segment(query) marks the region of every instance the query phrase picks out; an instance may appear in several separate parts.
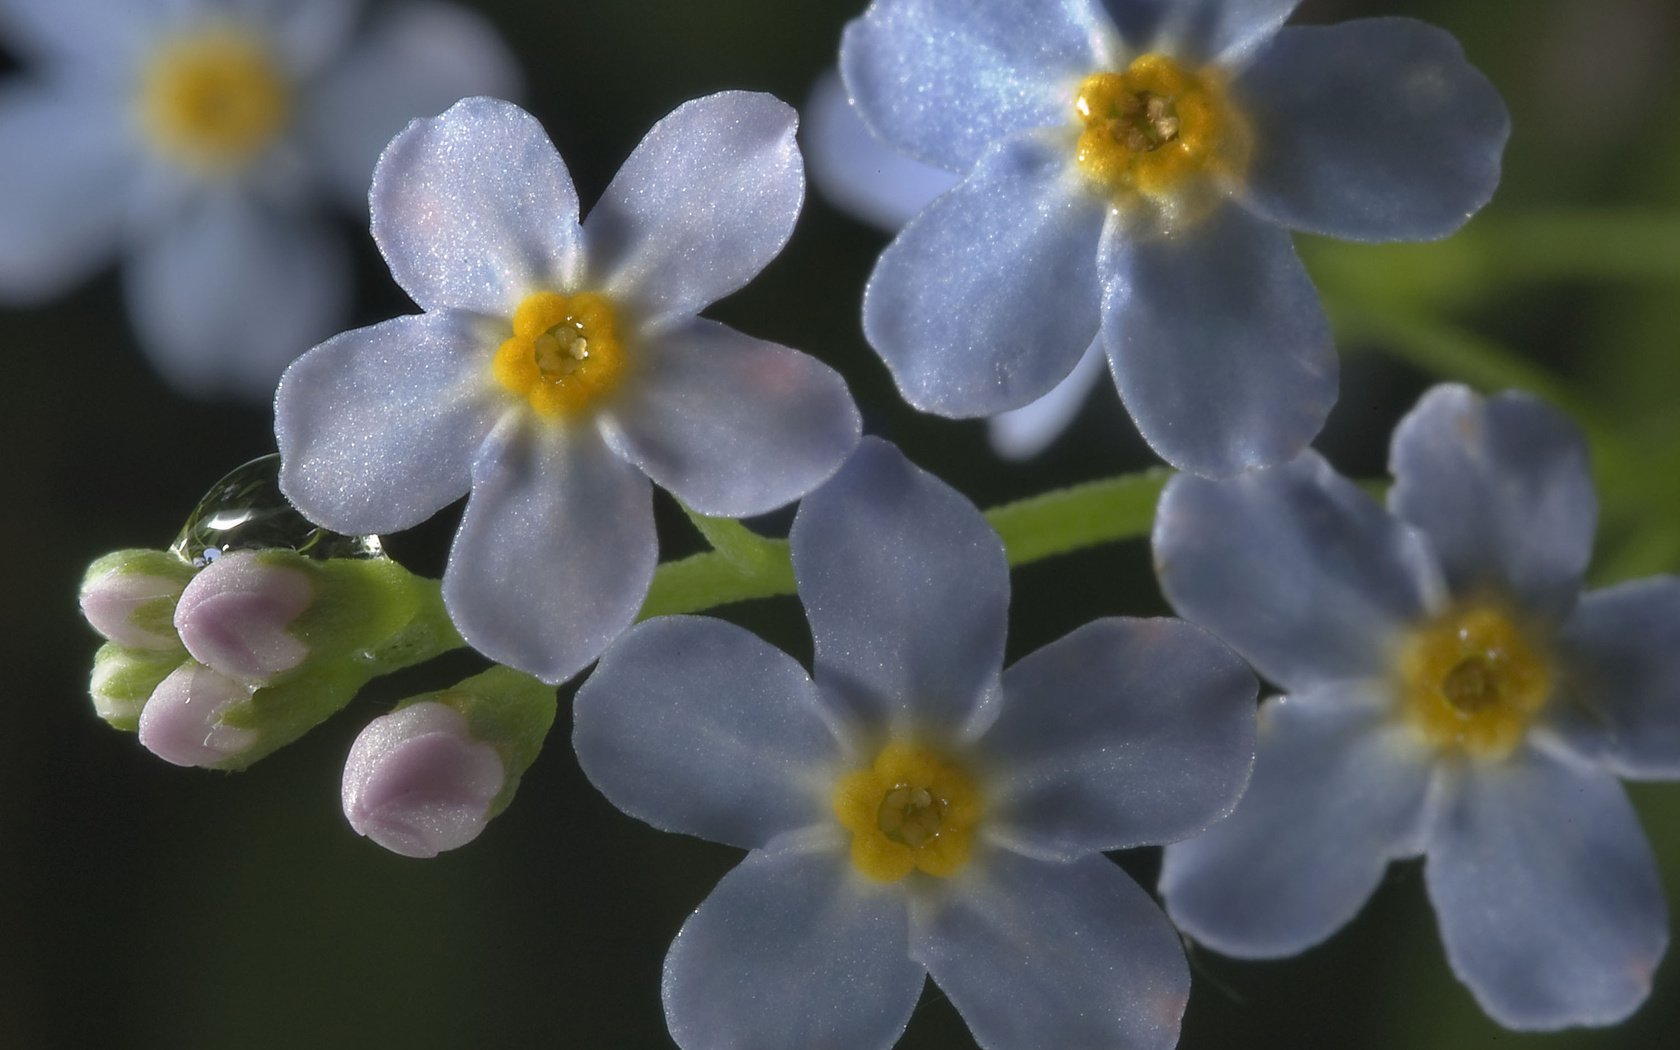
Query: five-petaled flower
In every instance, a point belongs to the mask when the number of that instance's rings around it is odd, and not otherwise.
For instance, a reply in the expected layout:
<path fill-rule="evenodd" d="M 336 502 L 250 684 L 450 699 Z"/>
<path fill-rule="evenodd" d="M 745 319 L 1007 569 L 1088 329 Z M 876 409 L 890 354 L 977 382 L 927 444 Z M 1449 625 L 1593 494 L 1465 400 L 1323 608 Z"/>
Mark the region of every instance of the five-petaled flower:
<path fill-rule="evenodd" d="M 1429 239 L 1451 233 L 1491 197 L 1509 121 L 1497 93 L 1443 31 L 1403 18 L 1365 19 L 1328 27 L 1280 27 L 1298 0 L 878 0 L 845 31 L 841 72 L 863 119 L 886 143 L 965 178 L 906 226 L 882 255 L 866 290 L 863 327 L 911 405 L 946 416 L 989 415 L 1030 402 L 1064 378 L 1099 334 L 1120 393 L 1145 440 L 1171 464 L 1209 477 L 1288 460 L 1316 435 L 1337 393 L 1337 364 L 1323 310 L 1290 241 L 1290 229 L 1359 240 Z"/>
<path fill-rule="evenodd" d="M 575 674 L 631 623 L 646 593 L 658 558 L 649 477 L 701 514 L 734 517 L 766 512 L 800 497 L 834 473 L 859 438 L 858 413 L 840 376 L 811 357 L 696 316 L 700 309 L 744 285 L 780 251 L 791 232 L 805 193 L 793 109 L 765 94 L 726 91 L 684 104 L 650 130 L 581 225 L 577 195 L 563 162 L 535 119 L 509 102 L 465 99 L 440 117 L 415 122 L 391 143 L 376 168 L 371 199 L 374 236 L 397 281 L 425 311 L 339 335 L 309 352 L 285 373 L 275 401 L 282 490 L 312 520 L 346 534 L 400 531 L 471 491 L 442 582 L 446 605 L 466 640 L 491 658 L 555 682 Z"/>
<path fill-rule="evenodd" d="M 974 506 L 885 443 L 868 438 L 834 480 L 804 499 L 790 534 L 795 574 L 815 642 L 815 675 L 739 627 L 702 617 L 659 618 L 637 626 L 610 647 L 576 697 L 575 745 L 585 773 L 618 807 L 655 825 L 751 849 L 686 923 L 665 960 L 664 997 L 670 1033 L 685 1048 L 888 1047 L 899 1037 L 930 973 L 985 1047 L 1173 1047 L 1190 982 L 1178 938 L 1147 894 L 1098 851 L 1181 839 L 1226 814 L 1245 785 L 1253 753 L 1255 679 L 1238 658 L 1198 629 L 1176 620 L 1099 619 L 1002 670 L 1009 581 L 1003 545 Z"/>
<path fill-rule="evenodd" d="M 267 400 L 283 367 L 343 321 L 351 280 L 345 247 L 315 206 L 315 198 L 329 194 L 357 213 L 365 208 L 368 179 L 381 147 L 411 118 L 437 112 L 467 94 L 513 92 L 518 79 L 514 62 L 490 27 L 466 9 L 438 3 L 392 4 L 360 25 L 361 0 L 194 0 L 0 0 L 0 23 L 44 74 L 8 84 L 0 109 L 0 299 L 21 303 L 56 295 L 122 250 L 128 306 L 142 347 L 173 386 L 192 393 Z"/>
<path fill-rule="evenodd" d="M 1153 540 L 1163 589 L 1178 612 L 1214 631 L 1288 694 L 1264 705 L 1254 781 L 1233 816 L 1201 837 L 1168 847 L 1160 886 L 1170 915 L 1188 934 L 1225 953 L 1249 957 L 1288 956 L 1325 938 L 1355 915 L 1392 859 L 1420 855 L 1450 964 L 1494 1020 L 1515 1029 L 1618 1022 L 1642 1003 L 1667 942 L 1666 909 L 1651 851 L 1618 778 L 1680 777 L 1680 580 L 1664 576 L 1580 594 L 1597 511 L 1584 443 L 1565 418 L 1525 394 L 1483 398 L 1451 384 L 1430 391 L 1395 432 L 1390 461 L 1395 480 L 1386 511 L 1310 452 L 1283 466 L 1224 482 L 1175 477 L 1162 498 Z"/>

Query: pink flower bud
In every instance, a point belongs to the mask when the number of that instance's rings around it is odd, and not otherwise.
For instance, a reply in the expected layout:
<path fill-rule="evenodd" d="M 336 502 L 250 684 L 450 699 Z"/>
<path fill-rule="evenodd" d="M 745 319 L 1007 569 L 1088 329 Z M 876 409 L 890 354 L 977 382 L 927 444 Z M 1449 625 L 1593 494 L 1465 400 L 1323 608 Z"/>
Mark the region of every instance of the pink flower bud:
<path fill-rule="evenodd" d="M 258 551 L 227 553 L 203 569 L 185 588 L 176 607 L 174 624 L 187 651 L 199 662 L 229 677 L 249 681 L 262 681 L 299 666 L 309 655 L 308 646 L 287 630 L 314 600 L 314 588 L 309 579 L 296 569 L 266 564 Z"/>
<path fill-rule="evenodd" d="M 92 574 L 84 582 L 80 596 L 81 609 L 88 622 L 108 640 L 129 648 L 147 650 L 178 650 L 180 644 L 168 623 L 169 606 L 182 592 L 182 580 L 141 572 L 125 571 L 119 567 Z M 147 614 L 162 609 L 158 615 Z"/>
<path fill-rule="evenodd" d="M 182 766 L 215 767 L 239 755 L 256 743 L 259 735 L 255 730 L 224 725 L 221 720 L 226 709 L 249 699 L 249 687 L 199 664 L 189 661 L 163 679 L 139 713 L 139 743 L 165 761 Z"/>
<path fill-rule="evenodd" d="M 408 857 L 427 858 L 473 841 L 491 817 L 490 808 L 506 782 L 506 771 L 497 749 L 471 736 L 466 719 L 454 709 L 436 701 L 420 701 L 374 720 L 358 736 L 347 759 L 342 786 L 342 806 L 352 829 L 394 852 Z"/>

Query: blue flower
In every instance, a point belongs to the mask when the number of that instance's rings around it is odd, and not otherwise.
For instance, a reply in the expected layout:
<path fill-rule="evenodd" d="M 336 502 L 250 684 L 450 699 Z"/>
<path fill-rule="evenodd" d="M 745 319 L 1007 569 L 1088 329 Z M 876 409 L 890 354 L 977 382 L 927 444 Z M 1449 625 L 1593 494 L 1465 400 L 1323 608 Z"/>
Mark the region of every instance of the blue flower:
<path fill-rule="evenodd" d="M 1178 939 L 1148 895 L 1099 852 L 1193 835 L 1229 810 L 1245 784 L 1253 750 L 1255 679 L 1232 653 L 1181 620 L 1096 620 L 1002 671 L 1009 579 L 1002 543 L 971 504 L 885 443 L 867 438 L 835 479 L 803 500 L 790 535 L 795 574 L 815 642 L 815 675 L 743 629 L 710 618 L 664 617 L 637 626 L 610 647 L 576 697 L 575 745 L 585 773 L 621 809 L 654 825 L 751 850 L 682 927 L 664 964 L 664 998 L 670 1033 L 683 1048 L 889 1047 L 898 1039 L 930 974 L 985 1047 L 1174 1046 L 1190 980 Z"/>
<path fill-rule="evenodd" d="M 858 413 L 840 376 L 809 356 L 696 316 L 700 309 L 744 285 L 781 250 L 794 226 L 805 192 L 793 110 L 768 95 L 728 91 L 684 104 L 650 130 L 582 224 L 577 196 L 564 163 L 534 117 L 508 102 L 465 99 L 438 118 L 414 122 L 388 146 L 373 175 L 372 232 L 397 281 L 425 311 L 335 336 L 288 369 L 275 398 L 282 490 L 310 519 L 347 535 L 401 531 L 471 491 L 443 579 L 444 602 L 466 640 L 489 657 L 557 683 L 580 670 L 631 623 L 646 594 L 657 559 L 650 478 L 703 515 L 736 517 L 766 512 L 800 497 L 836 471 L 859 438 Z"/>
<path fill-rule="evenodd" d="M 1337 366 L 1324 313 L 1291 244 L 1290 229 L 1360 240 L 1428 239 L 1447 235 L 1487 201 L 1495 188 L 1509 120 L 1500 98 L 1447 33 L 1406 19 L 1368 19 L 1333 26 L 1280 28 L 1296 0 L 877 0 L 844 33 L 841 72 L 863 119 L 885 142 L 921 161 L 965 176 L 906 227 L 881 256 L 865 294 L 864 329 L 911 405 L 946 416 L 989 415 L 1030 402 L 1063 379 L 1099 335 L 1122 397 L 1146 441 L 1174 466 L 1210 477 L 1288 460 L 1315 436 L 1336 396 Z"/>
<path fill-rule="evenodd" d="M 187 392 L 266 400 L 285 365 L 340 324 L 348 308 L 349 258 L 315 201 L 329 195 L 359 214 L 377 153 L 409 118 L 438 111 L 466 94 L 514 91 L 517 67 L 495 34 L 476 14 L 440 3 L 392 5 L 360 27 L 358 0 L 200 0 L 184 4 L 147 0 L 0 0 L 0 24 L 42 74 L 7 82 L 0 104 L 0 300 L 23 304 L 56 295 L 121 253 L 128 306 L 141 344 L 170 383 Z"/>
<path fill-rule="evenodd" d="M 1310 451 L 1284 466 L 1222 482 L 1180 476 L 1167 485 L 1153 537 L 1161 584 L 1177 611 L 1214 631 L 1287 693 L 1264 704 L 1254 781 L 1232 818 L 1200 837 L 1168 848 L 1160 886 L 1169 912 L 1184 931 L 1223 953 L 1248 957 L 1286 956 L 1316 944 L 1354 916 L 1392 859 L 1425 855 L 1424 875 L 1452 968 L 1495 1021 L 1523 1030 L 1618 1022 L 1642 1003 L 1667 942 L 1666 908 L 1651 852 L 1618 778 L 1680 777 L 1680 578 L 1656 578 L 1580 594 L 1597 512 L 1583 441 L 1567 420 L 1527 395 L 1507 393 L 1486 400 L 1450 384 L 1430 391 L 1394 433 L 1387 512 Z"/>
<path fill-rule="evenodd" d="M 868 131 L 847 99 L 838 73 L 830 69 L 816 82 L 807 106 L 804 127 L 807 157 L 813 183 L 835 207 L 891 233 L 896 233 L 916 214 L 959 181 L 956 175 L 917 161 L 884 145 Z M 1018 460 L 1030 459 L 1049 447 L 1071 424 L 1104 370 L 1101 342 L 1095 340 L 1069 375 L 1044 395 L 1025 405 L 993 415 L 987 421 L 990 444 L 1001 457 Z"/>

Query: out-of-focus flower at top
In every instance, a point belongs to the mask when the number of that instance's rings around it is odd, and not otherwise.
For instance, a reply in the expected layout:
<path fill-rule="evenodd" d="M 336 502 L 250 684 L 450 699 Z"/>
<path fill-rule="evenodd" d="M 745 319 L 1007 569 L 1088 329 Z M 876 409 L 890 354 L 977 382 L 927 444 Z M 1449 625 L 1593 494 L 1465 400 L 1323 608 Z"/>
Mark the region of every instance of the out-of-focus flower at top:
<path fill-rule="evenodd" d="M 816 82 L 806 108 L 804 136 L 813 184 L 836 208 L 894 234 L 927 205 L 959 181 L 957 175 L 920 162 L 885 145 L 869 131 L 850 104 L 837 72 L 829 69 Z M 988 434 L 993 450 L 1009 459 L 1029 459 L 1048 448 L 1073 420 L 1104 369 L 1101 342 L 1094 342 L 1070 374 L 1051 390 L 1029 404 L 989 417 Z"/>
<path fill-rule="evenodd" d="M 670 1034 L 685 1049 L 889 1048 L 903 1031 L 929 974 L 957 1007 L 980 1045 L 1001 1050 L 1049 1047 L 1173 1047 L 1190 981 L 1179 939 L 1146 893 L 1098 851 L 1174 840 L 1194 833 L 1228 812 L 1246 782 L 1253 749 L 1255 678 L 1232 653 L 1183 621 L 1104 619 L 1086 625 L 1002 670 L 1010 579 L 1001 542 L 972 504 L 884 443 L 868 438 L 833 481 L 804 499 L 790 533 L 794 570 L 815 643 L 815 674 L 738 626 L 699 617 L 661 617 L 637 626 L 615 643 L 577 694 L 574 742 L 584 772 L 619 808 L 652 824 L 752 850 L 686 922 L 665 960 L 663 992 Z"/>
<path fill-rule="evenodd" d="M 1583 441 L 1567 420 L 1527 395 L 1505 394 L 1484 400 L 1461 386 L 1439 386 L 1426 395 L 1394 433 L 1388 513 L 1309 451 L 1289 464 L 1220 483 L 1181 476 L 1168 483 L 1153 537 L 1163 590 L 1179 613 L 1213 630 L 1288 694 L 1264 705 L 1254 781 L 1232 817 L 1205 835 L 1168 847 L 1160 886 L 1169 912 L 1184 931 L 1217 950 L 1242 957 L 1282 957 L 1317 943 L 1353 917 L 1394 858 L 1425 855 L 1424 876 L 1452 968 L 1494 1020 L 1516 1029 L 1617 1023 L 1643 1002 L 1667 941 L 1666 908 L 1650 848 L 1618 779 L 1680 777 L 1680 578 L 1654 578 L 1580 594 L 1597 513 Z"/>
<path fill-rule="evenodd" d="M 703 515 L 737 517 L 766 512 L 801 496 L 833 474 L 859 439 L 858 413 L 839 374 L 809 356 L 696 316 L 700 309 L 741 287 L 778 253 L 791 233 L 805 194 L 793 109 L 766 94 L 727 91 L 684 104 L 650 130 L 581 225 L 578 198 L 564 163 L 534 118 L 509 102 L 467 99 L 436 119 L 417 121 L 391 143 L 374 173 L 373 234 L 396 279 L 425 312 L 342 334 L 306 354 L 282 378 L 275 406 L 283 491 L 310 519 L 347 534 L 399 532 L 471 491 L 442 582 L 448 610 L 468 642 L 492 658 L 556 683 L 578 672 L 633 622 L 658 559 L 649 478 Z"/>
<path fill-rule="evenodd" d="M 1291 245 L 1290 230 L 1371 241 L 1430 239 L 1452 232 L 1491 197 L 1510 123 L 1501 99 L 1446 32 L 1403 18 L 1366 19 L 1325 27 L 1281 27 L 1297 0 L 877 0 L 845 30 L 840 69 L 860 116 L 883 141 L 918 160 L 964 177 L 907 225 L 880 258 L 866 291 L 863 328 L 909 402 L 919 409 L 953 417 L 990 415 L 1031 402 L 1069 374 L 1094 338 L 1100 338 L 1120 393 L 1145 440 L 1171 465 L 1218 477 L 1287 460 L 1316 435 L 1337 393 L 1337 363 L 1318 296 Z"/>
<path fill-rule="evenodd" d="M 57 295 L 120 253 L 129 309 L 140 343 L 173 386 L 196 395 L 267 399 L 285 365 L 343 321 L 351 278 L 346 249 L 318 205 L 324 196 L 365 215 L 367 186 L 379 150 L 409 119 L 438 112 L 465 95 L 515 92 L 517 69 L 495 32 L 477 15 L 452 5 L 424 2 L 381 5 L 364 18 L 359 0 L 0 0 L 0 27 L 38 72 L 9 81 L 0 97 L 0 301 L 26 303 Z"/>

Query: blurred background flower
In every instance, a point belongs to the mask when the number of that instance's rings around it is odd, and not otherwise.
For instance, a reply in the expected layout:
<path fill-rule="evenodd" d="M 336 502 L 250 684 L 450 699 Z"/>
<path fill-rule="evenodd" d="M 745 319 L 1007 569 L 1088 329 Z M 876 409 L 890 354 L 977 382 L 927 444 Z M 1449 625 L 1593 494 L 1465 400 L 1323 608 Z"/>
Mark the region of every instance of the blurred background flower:
<path fill-rule="evenodd" d="M 9 508 L 0 521 L 7 596 L 0 609 L 7 719 L 0 748 L 0 1047 L 250 1047 L 668 1046 L 659 999 L 659 960 L 684 919 L 742 854 L 730 848 L 659 833 L 621 815 L 588 786 L 569 751 L 570 688 L 551 738 L 511 805 L 471 845 L 426 862 L 397 857 L 357 836 L 340 813 L 341 770 L 357 732 L 399 699 L 462 679 L 482 666 L 463 654 L 376 688 L 306 738 L 236 776 L 166 766 L 99 720 L 86 693 L 96 638 L 75 609 L 83 570 L 106 550 L 167 545 L 202 492 L 231 467 L 274 447 L 269 411 L 182 400 L 141 357 L 119 281 L 107 270 L 45 304 L 0 312 L 5 361 L 0 461 Z M 1670 0 L 1306 0 L 1296 20 L 1322 22 L 1396 13 L 1450 29 L 1510 104 L 1514 130 L 1496 200 L 1458 236 L 1433 246 L 1337 246 L 1302 238 L 1302 255 L 1330 305 L 1343 359 L 1342 395 L 1317 446 L 1352 478 L 1379 478 L 1391 427 L 1436 377 L 1497 385 L 1517 361 L 1588 430 L 1604 510 L 1592 586 L 1680 568 L 1680 11 Z M 860 0 L 623 0 L 615 4 L 474 0 L 525 69 L 527 101 L 565 156 L 587 207 L 648 127 L 682 101 L 727 88 L 765 90 L 798 105 L 835 58 L 841 26 L 864 7 Z M 1527 1038 L 1495 1028 L 1447 969 L 1416 862 L 1394 866 L 1362 914 L 1324 945 L 1290 960 L 1251 964 L 1192 949 L 1193 990 L 1180 1045 L 1190 1050 L 1325 1045 L 1373 1049 L 1484 1045 L 1638 1050 L 1667 1045 L 1680 1021 L 1680 967 L 1668 959 L 1643 1010 L 1616 1029 Z M 982 506 L 1153 462 L 1110 394 L 1090 397 L 1065 437 L 1032 463 L 1003 463 L 988 453 L 983 423 L 924 418 L 903 405 L 859 329 L 859 293 L 887 235 L 837 212 L 813 191 L 788 249 L 749 287 L 713 308 L 717 319 L 821 357 L 850 382 L 870 432 L 886 436 Z M 1013 575 L 1010 662 L 1097 616 L 1166 613 L 1142 541 L 1036 564 Z M 362 229 L 345 236 L 355 290 L 345 327 L 410 312 Z M 1680 899 L 1680 795 L 1662 784 L 1631 786 L 1672 901 Z M 722 610 L 802 660 L 811 650 L 792 598 Z M 927 993 L 900 1046 L 968 1050 L 974 1043 L 950 1003 Z M 387 545 L 410 569 L 438 576 L 458 515 L 452 510 Z M 675 507 L 658 504 L 667 556 L 697 542 Z M 43 65 L 11 37 L 9 84 L 35 83 Z M 1158 850 L 1119 856 L 1145 886 L 1154 882 Z"/>

